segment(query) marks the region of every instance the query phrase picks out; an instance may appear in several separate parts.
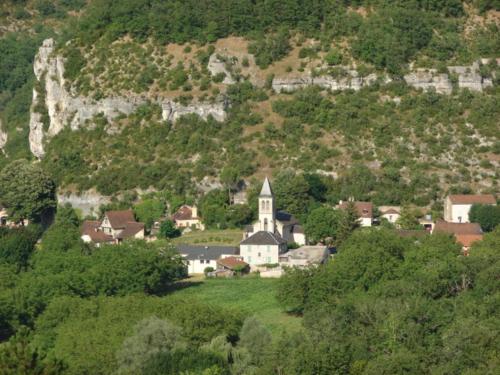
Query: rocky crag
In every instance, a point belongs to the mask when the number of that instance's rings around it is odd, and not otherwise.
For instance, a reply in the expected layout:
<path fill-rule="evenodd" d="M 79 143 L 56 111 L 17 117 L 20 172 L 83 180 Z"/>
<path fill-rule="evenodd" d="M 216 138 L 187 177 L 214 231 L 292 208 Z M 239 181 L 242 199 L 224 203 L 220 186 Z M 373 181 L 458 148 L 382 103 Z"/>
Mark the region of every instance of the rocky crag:
<path fill-rule="evenodd" d="M 120 97 L 108 97 L 101 100 L 94 100 L 90 98 L 77 95 L 69 91 L 64 76 L 64 58 L 54 53 L 55 45 L 53 39 L 48 39 L 43 42 L 35 59 L 34 72 L 43 92 L 39 93 L 35 88 L 33 92 L 33 97 L 30 115 L 30 128 L 29 141 L 31 152 L 40 159 L 44 154 L 44 140 L 57 134 L 67 126 L 74 130 L 84 125 L 86 121 L 91 120 L 96 114 L 103 114 L 107 119 L 111 120 L 121 114 L 130 115 L 140 105 L 145 103 L 148 99 L 140 96 Z M 175 121 L 183 115 L 194 113 L 205 119 L 210 115 L 219 121 L 224 121 L 226 113 L 223 103 L 196 103 L 186 106 L 181 105 L 169 99 L 158 98 L 157 103 L 161 105 L 163 120 Z M 39 102 L 42 98 L 47 111 L 48 117 L 44 124 L 43 114 L 38 112 Z"/>

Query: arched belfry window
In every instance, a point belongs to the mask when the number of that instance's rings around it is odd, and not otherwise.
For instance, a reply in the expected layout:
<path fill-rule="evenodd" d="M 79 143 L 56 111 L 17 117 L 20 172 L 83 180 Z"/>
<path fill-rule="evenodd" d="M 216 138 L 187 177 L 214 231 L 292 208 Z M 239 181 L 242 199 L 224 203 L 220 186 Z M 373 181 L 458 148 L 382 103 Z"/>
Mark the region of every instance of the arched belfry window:
<path fill-rule="evenodd" d="M 266 201 L 266 210 L 269 210 L 270 208 L 270 203 L 267 199 Z"/>
<path fill-rule="evenodd" d="M 264 210 L 265 210 L 265 201 L 263 200 L 261 204 L 261 209 Z"/>

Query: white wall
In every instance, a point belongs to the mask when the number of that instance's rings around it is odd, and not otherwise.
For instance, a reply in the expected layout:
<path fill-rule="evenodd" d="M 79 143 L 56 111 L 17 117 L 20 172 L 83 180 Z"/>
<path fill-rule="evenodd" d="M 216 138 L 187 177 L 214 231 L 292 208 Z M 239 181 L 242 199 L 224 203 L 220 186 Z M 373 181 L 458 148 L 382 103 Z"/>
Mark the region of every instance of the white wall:
<path fill-rule="evenodd" d="M 394 224 L 399 218 L 400 216 L 400 214 L 394 213 L 390 214 L 384 214 L 381 216 L 389 221 L 389 222 Z"/>
<path fill-rule="evenodd" d="M 215 260 L 202 260 L 196 259 L 198 260 L 189 260 L 188 263 L 188 274 L 203 274 L 206 267 L 213 267 L 214 269 L 218 268 Z"/>
<path fill-rule="evenodd" d="M 279 254 L 280 252 L 279 245 L 253 245 L 241 244 L 240 247 L 240 256 L 243 257 L 243 261 L 251 265 L 256 265 L 270 263 L 279 263 Z"/>
<path fill-rule="evenodd" d="M 451 222 L 458 223 L 468 223 L 469 221 L 469 212 L 472 205 L 468 204 L 460 205 L 456 205 L 456 204 L 451 206 Z"/>
<path fill-rule="evenodd" d="M 363 227 L 371 227 L 372 225 L 372 219 L 370 218 L 360 218 L 360 225 Z"/>

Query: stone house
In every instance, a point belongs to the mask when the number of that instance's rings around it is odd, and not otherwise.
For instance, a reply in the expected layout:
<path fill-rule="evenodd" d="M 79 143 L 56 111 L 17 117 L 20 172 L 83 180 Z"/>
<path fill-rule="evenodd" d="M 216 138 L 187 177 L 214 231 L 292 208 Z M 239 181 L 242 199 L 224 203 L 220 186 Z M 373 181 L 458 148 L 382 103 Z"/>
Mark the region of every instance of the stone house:
<path fill-rule="evenodd" d="M 81 230 L 81 237 L 83 241 L 88 243 L 92 242 L 99 246 L 104 243 L 119 243 L 127 239 L 144 239 L 145 234 L 144 227 L 144 223 L 136 222 L 133 212 L 130 210 L 124 210 L 120 211 L 107 211 L 101 221 L 93 221 L 87 220 L 83 222 Z"/>
<path fill-rule="evenodd" d="M 466 195 L 463 194 L 459 195 L 450 195 L 446 197 L 444 207 L 444 220 L 448 222 L 457 223 L 466 223 L 470 222 L 469 217 L 469 212 L 473 204 L 496 205 L 496 199 L 493 195 L 489 194 L 483 195 Z"/>
<path fill-rule="evenodd" d="M 371 202 L 367 202 L 351 201 L 354 203 L 357 213 L 359 217 L 359 222 L 362 227 L 371 227 L 373 220 L 373 205 Z M 346 201 L 339 201 L 337 208 L 343 210 L 347 209 L 348 205 L 349 205 L 350 201 L 344 202 Z"/>
<path fill-rule="evenodd" d="M 401 212 L 401 210 L 399 206 L 381 206 L 380 205 L 379 210 L 381 214 L 381 218 L 385 218 L 389 223 L 395 224 L 398 219 L 399 219 Z"/>
<path fill-rule="evenodd" d="M 281 255 L 287 251 L 287 242 L 278 234 L 268 231 L 258 231 L 242 241 L 240 244 L 240 255 L 244 261 L 252 266 L 266 264 L 277 264 Z"/>
<path fill-rule="evenodd" d="M 177 228 L 181 229 L 188 228 L 200 230 L 204 230 L 205 228 L 204 224 L 202 223 L 201 219 L 198 215 L 198 210 L 196 206 L 183 205 L 172 215 L 172 219 L 174 222 Z"/>
<path fill-rule="evenodd" d="M 438 221 L 435 225 L 432 233 L 444 233 L 452 235 L 455 237 L 457 243 L 461 244 L 464 255 L 468 255 L 471 245 L 475 242 L 479 241 L 483 239 L 483 233 L 481 228 L 479 224 L 475 223 L 454 223 L 442 221 Z"/>

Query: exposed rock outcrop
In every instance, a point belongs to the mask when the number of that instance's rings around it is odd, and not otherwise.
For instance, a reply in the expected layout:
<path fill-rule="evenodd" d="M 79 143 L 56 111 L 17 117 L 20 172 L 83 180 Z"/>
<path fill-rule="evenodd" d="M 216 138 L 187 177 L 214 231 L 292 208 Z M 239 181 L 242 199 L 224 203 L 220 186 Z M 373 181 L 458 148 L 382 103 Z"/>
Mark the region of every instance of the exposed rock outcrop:
<path fill-rule="evenodd" d="M 110 198 L 102 195 L 92 190 L 88 190 L 90 191 L 85 191 L 80 194 L 73 193 L 67 194 L 62 194 L 58 193 L 57 196 L 58 204 L 63 205 L 67 203 L 71 204 L 73 208 L 80 210 L 83 216 L 96 215 L 98 210 L 101 205 L 110 203 Z"/>
<path fill-rule="evenodd" d="M 433 89 L 438 93 L 445 94 L 450 94 L 452 91 L 452 84 L 448 77 L 448 75 L 444 73 L 438 73 L 436 69 L 417 69 L 404 76 L 405 82 L 412 87 L 426 91 Z"/>
<path fill-rule="evenodd" d="M 375 74 L 371 74 L 365 77 L 360 77 L 356 70 L 346 70 L 345 76 L 339 77 L 338 78 L 327 75 L 322 75 L 314 77 L 310 74 L 296 77 L 277 77 L 273 79 L 272 87 L 275 92 L 292 92 L 298 89 L 313 85 L 334 91 L 337 90 L 345 90 L 349 89 L 358 90 L 365 86 L 373 84 L 379 77 Z M 390 81 L 389 77 L 384 77 L 383 80 L 386 83 Z"/>
<path fill-rule="evenodd" d="M 0 150 L 4 150 L 3 149 L 7 141 L 7 134 L 3 129 L 2 122 L 0 118 Z"/>
<path fill-rule="evenodd" d="M 224 121 L 226 117 L 226 113 L 224 103 L 221 101 L 213 104 L 207 103 L 196 103 L 184 106 L 173 101 L 165 101 L 161 103 L 162 109 L 162 116 L 163 120 L 168 121 L 175 122 L 182 116 L 189 114 L 195 114 L 204 119 L 206 119 L 211 116 L 218 121 Z"/>
<path fill-rule="evenodd" d="M 34 70 L 37 79 L 42 85 L 44 90 L 45 104 L 50 122 L 48 128 L 44 129 L 41 114 L 34 111 L 40 95 L 34 89 L 30 118 L 30 127 L 29 142 L 32 153 L 40 159 L 44 154 L 44 139 L 52 137 L 60 132 L 64 127 L 68 126 L 73 130 L 77 129 L 98 114 L 103 114 L 109 121 L 121 114 L 129 115 L 135 111 L 138 106 L 146 102 L 145 98 L 136 96 L 126 97 L 108 97 L 97 101 L 90 98 L 71 94 L 67 89 L 67 84 L 64 78 L 64 58 L 54 54 L 54 39 L 48 39 L 43 42 L 35 59 Z M 223 104 L 215 104 L 201 103 L 183 106 L 167 99 L 158 99 L 158 103 L 162 106 L 163 111 L 162 115 L 165 120 L 175 121 L 182 115 L 194 113 L 206 119 L 211 114 L 217 121 L 223 121 L 226 115 Z"/>
<path fill-rule="evenodd" d="M 479 62 L 475 62 L 470 66 L 449 66 L 448 69 L 450 72 L 458 75 L 458 88 L 466 88 L 472 91 L 483 91 L 485 88 L 493 86 L 493 82 L 491 78 L 485 78 L 481 76 L 479 68 Z"/>
<path fill-rule="evenodd" d="M 235 81 L 232 77 L 231 73 L 226 67 L 226 62 L 221 60 L 215 53 L 210 56 L 207 68 L 213 76 L 218 75 L 216 74 L 225 73 L 225 77 L 222 83 L 227 84 L 233 84 L 236 82 Z M 228 57 L 227 59 L 232 59 Z"/>

